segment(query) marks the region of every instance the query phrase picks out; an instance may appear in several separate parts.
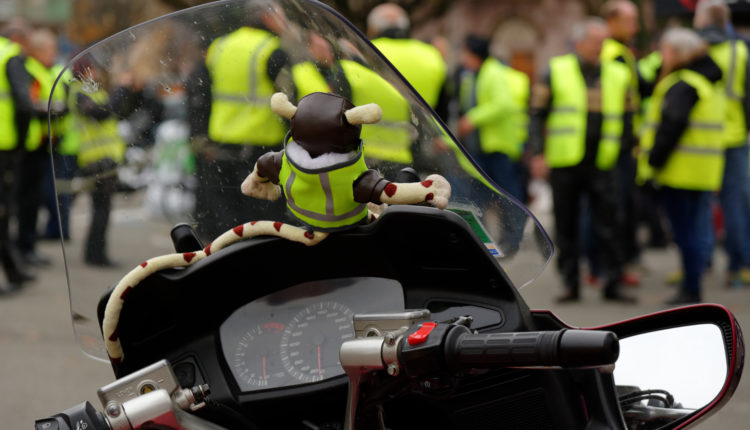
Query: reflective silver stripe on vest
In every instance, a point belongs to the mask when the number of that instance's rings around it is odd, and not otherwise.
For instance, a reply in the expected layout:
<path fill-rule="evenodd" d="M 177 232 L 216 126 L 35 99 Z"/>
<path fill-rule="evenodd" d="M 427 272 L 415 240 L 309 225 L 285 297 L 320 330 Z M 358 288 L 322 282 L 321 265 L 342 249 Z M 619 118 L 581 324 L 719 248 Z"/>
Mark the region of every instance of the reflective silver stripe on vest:
<path fill-rule="evenodd" d="M 735 93 L 733 88 L 734 84 L 735 69 L 736 65 L 737 49 L 736 38 L 731 40 L 729 72 L 725 82 L 726 95 L 730 99 L 738 101 L 742 99 L 741 95 Z"/>
<path fill-rule="evenodd" d="M 674 149 L 675 152 L 679 152 L 691 154 L 714 155 L 724 155 L 724 149 L 708 148 L 704 148 L 687 146 L 687 147 L 681 145 Z M 650 149 L 644 150 L 641 152 L 646 155 L 648 155 L 653 151 Z"/>
<path fill-rule="evenodd" d="M 569 134 L 573 134 L 577 132 L 576 128 L 567 127 L 569 128 L 558 128 L 548 129 L 547 134 L 548 135 L 556 135 Z"/>
<path fill-rule="evenodd" d="M 605 114 L 603 113 L 602 115 L 603 119 L 610 120 L 620 120 L 623 116 L 623 114 Z"/>
<path fill-rule="evenodd" d="M 722 130 L 724 127 L 722 123 L 716 123 L 696 121 L 688 121 L 688 127 L 691 128 L 706 130 Z M 658 127 L 659 123 L 651 122 L 644 122 L 643 125 L 648 128 L 654 128 Z"/>
<path fill-rule="evenodd" d="M 713 123 L 697 121 L 688 121 L 688 127 L 697 129 L 720 130 L 724 128 L 722 123 Z"/>
<path fill-rule="evenodd" d="M 317 213 L 297 206 L 292 196 L 291 188 L 297 174 L 292 170 L 285 184 L 287 203 L 291 209 L 306 217 L 320 221 L 329 222 L 334 222 L 346 220 L 356 215 L 365 209 L 366 204 L 360 204 L 354 209 L 346 213 L 339 215 L 335 215 L 333 209 L 333 194 L 330 186 L 330 182 L 327 171 L 319 174 L 318 175 L 326 197 L 326 214 Z"/>
<path fill-rule="evenodd" d="M 602 140 L 614 140 L 619 142 L 621 139 L 621 135 L 617 134 L 606 133 L 602 133 L 600 137 L 601 137 Z"/>
<path fill-rule="evenodd" d="M 553 106 L 550 110 L 551 113 L 578 113 L 581 111 L 575 107 L 571 106 Z"/>

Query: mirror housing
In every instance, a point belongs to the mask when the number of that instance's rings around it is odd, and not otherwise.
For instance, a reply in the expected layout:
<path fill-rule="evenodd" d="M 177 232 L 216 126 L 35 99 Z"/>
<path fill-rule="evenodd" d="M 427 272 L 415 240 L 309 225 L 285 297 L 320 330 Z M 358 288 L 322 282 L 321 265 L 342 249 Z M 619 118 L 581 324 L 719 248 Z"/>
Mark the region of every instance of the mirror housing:
<path fill-rule="evenodd" d="M 683 416 L 675 416 L 673 420 L 659 429 L 679 429 L 696 423 L 705 419 L 717 411 L 727 403 L 738 386 L 744 362 L 744 342 L 740 326 L 732 314 L 726 307 L 712 304 L 702 304 L 692 306 L 677 308 L 635 318 L 606 326 L 593 328 L 597 330 L 608 330 L 614 332 L 622 341 L 635 336 L 676 328 L 706 324 L 714 325 L 720 330 L 727 360 L 727 372 L 718 394 L 706 405 Z"/>

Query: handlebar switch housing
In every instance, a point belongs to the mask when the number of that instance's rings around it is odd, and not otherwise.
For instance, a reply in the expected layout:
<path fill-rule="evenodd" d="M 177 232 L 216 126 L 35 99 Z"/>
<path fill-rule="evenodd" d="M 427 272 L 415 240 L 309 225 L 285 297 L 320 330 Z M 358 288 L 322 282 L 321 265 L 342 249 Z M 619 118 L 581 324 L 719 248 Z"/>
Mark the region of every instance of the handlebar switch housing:
<path fill-rule="evenodd" d="M 446 370 L 445 355 L 444 349 L 446 337 L 452 332 L 463 333 L 470 333 L 469 329 L 464 326 L 445 324 L 423 323 L 412 326 L 404 335 L 399 354 L 399 361 L 404 372 L 410 377 L 418 377 L 432 373 Z"/>

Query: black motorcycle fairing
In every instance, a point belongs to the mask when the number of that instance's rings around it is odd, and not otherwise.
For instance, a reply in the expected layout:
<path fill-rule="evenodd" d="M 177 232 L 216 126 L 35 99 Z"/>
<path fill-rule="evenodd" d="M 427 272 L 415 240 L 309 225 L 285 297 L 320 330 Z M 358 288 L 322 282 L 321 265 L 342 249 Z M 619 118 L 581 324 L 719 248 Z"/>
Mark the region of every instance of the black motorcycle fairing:
<path fill-rule="evenodd" d="M 118 378 L 162 358 L 170 359 L 182 384 L 209 383 L 214 404 L 200 414 L 231 427 L 242 427 L 241 418 L 232 419 L 230 415 L 244 416 L 260 427 L 294 426 L 304 418 L 318 423 L 339 422 L 343 417 L 347 379 L 344 375 L 312 384 L 242 393 L 234 379 L 220 344 L 219 327 L 236 309 L 260 297 L 303 282 L 344 277 L 376 277 L 396 280 L 402 285 L 406 308 L 432 308 L 443 320 L 474 313 L 484 315 L 476 321 L 482 332 L 517 332 L 537 329 L 525 302 L 464 219 L 454 213 L 423 207 L 390 207 L 376 223 L 332 236 L 312 249 L 302 245 L 274 238 L 259 238 L 237 243 L 190 267 L 153 273 L 130 292 L 123 306 L 118 330 L 125 358 L 112 366 Z M 385 403 L 388 425 L 394 428 L 424 427 L 481 428 L 480 421 L 491 427 L 533 420 L 542 428 L 584 428 L 588 423 L 604 421 L 610 428 L 618 428 L 617 411 L 599 411 L 613 406 L 603 388 L 609 375 L 601 375 L 597 370 L 505 369 L 488 372 L 430 376 L 433 386 Z M 292 402 L 297 406 L 282 417 L 260 412 Z M 100 300 L 99 315 L 101 320 L 108 295 Z M 402 381 L 405 388 L 417 382 Z M 414 410 L 426 411 L 415 415 Z"/>

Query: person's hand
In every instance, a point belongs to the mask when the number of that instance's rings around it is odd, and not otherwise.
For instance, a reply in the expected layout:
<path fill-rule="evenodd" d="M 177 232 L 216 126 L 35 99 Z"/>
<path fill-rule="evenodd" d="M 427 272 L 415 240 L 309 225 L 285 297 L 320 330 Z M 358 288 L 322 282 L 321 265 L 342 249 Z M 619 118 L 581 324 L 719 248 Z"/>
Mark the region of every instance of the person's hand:
<path fill-rule="evenodd" d="M 543 155 L 537 155 L 532 157 L 529 163 L 529 172 L 532 178 L 546 179 L 549 174 L 549 168 Z"/>
<path fill-rule="evenodd" d="M 458 122 L 458 136 L 461 138 L 467 135 L 475 130 L 475 126 L 471 122 L 466 116 L 462 116 Z"/>

